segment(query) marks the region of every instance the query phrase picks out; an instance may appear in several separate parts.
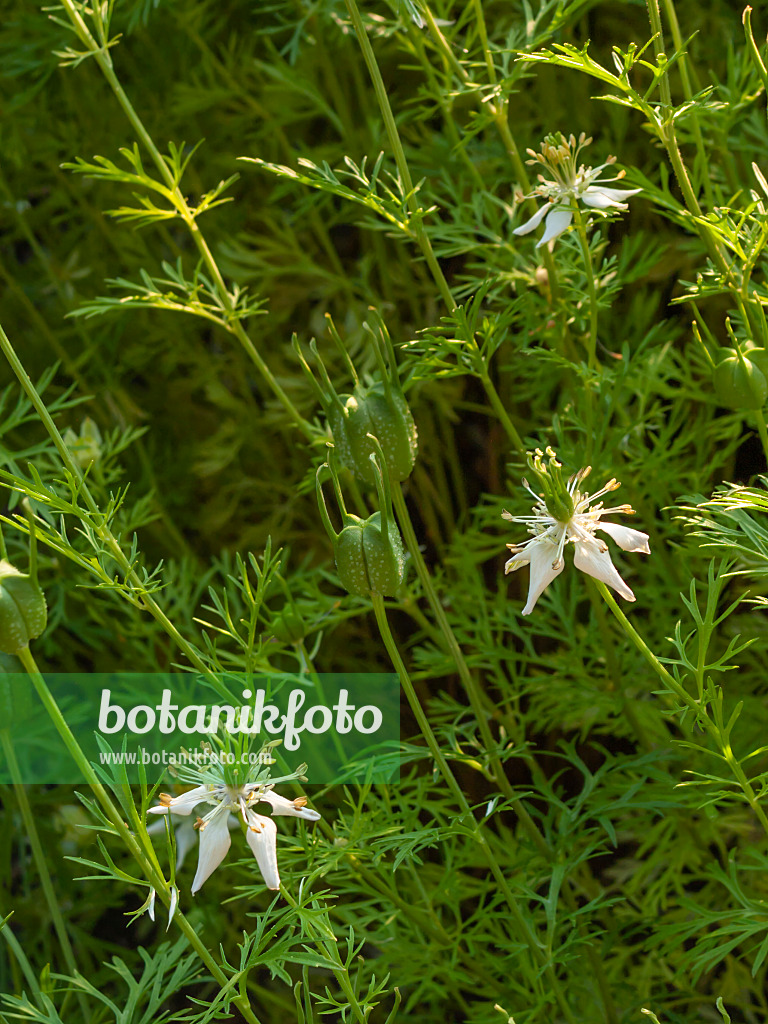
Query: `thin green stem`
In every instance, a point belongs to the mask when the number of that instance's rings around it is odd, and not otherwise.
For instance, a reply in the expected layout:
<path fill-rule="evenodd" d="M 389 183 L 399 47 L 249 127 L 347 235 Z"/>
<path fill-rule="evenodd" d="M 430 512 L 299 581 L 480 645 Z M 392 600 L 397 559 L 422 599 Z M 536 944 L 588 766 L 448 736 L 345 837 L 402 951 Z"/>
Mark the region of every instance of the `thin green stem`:
<path fill-rule="evenodd" d="M 156 891 L 166 905 L 170 906 L 170 887 L 158 865 L 154 853 L 144 850 L 136 837 L 132 834 L 118 809 L 76 740 L 38 667 L 31 650 L 27 647 L 18 652 L 18 656 L 31 680 L 51 720 L 55 726 L 67 749 L 94 794 L 106 817 L 141 869 L 147 881 Z M 221 988 L 229 987 L 229 981 L 181 910 L 177 908 L 173 919 Z M 254 1015 L 247 997 L 240 995 L 232 1001 L 249 1024 L 259 1024 L 258 1018 Z"/>
<path fill-rule="evenodd" d="M 447 648 L 453 660 L 479 726 L 483 743 L 493 772 L 493 780 L 512 802 L 512 807 L 541 853 L 548 858 L 549 852 L 547 845 L 527 810 L 517 798 L 504 770 L 488 722 L 488 716 L 478 682 L 471 672 L 434 587 L 430 573 L 419 547 L 414 528 L 400 484 L 393 486 L 393 503 L 404 538 L 426 597 L 441 631 Z"/>
<path fill-rule="evenodd" d="M 579 208 L 577 203 L 574 199 L 572 207 L 582 254 L 587 283 L 589 307 L 589 332 L 587 344 L 588 365 L 591 370 L 596 370 L 600 367 L 597 358 L 598 304 L 597 293 L 597 282 L 595 277 L 585 220 Z"/>
<path fill-rule="evenodd" d="M 412 213 L 418 213 L 418 202 L 404 150 L 378 64 L 355 0 L 346 0 L 347 8 L 371 79 L 400 177 L 403 190 L 408 197 L 408 203 Z M 413 228 L 413 235 L 422 252 L 449 313 L 456 309 L 456 303 L 440 266 L 434 254 L 431 243 L 421 220 L 417 219 Z"/>
<path fill-rule="evenodd" d="M 62 0 L 62 5 L 69 16 L 74 28 L 82 42 L 89 48 L 137 136 L 148 153 L 172 195 L 174 204 L 187 227 L 208 271 L 213 279 L 219 300 L 226 314 L 229 329 L 237 338 L 259 371 L 294 423 L 309 440 L 315 437 L 315 431 L 311 424 L 303 418 L 291 400 L 281 387 L 245 330 L 235 310 L 235 305 L 217 264 L 189 206 L 167 162 L 163 157 L 134 108 L 118 79 L 108 50 L 99 46 L 71 0 Z"/>
<path fill-rule="evenodd" d="M 766 422 L 765 415 L 762 408 L 755 410 L 755 418 L 764 454 L 767 461 L 768 461 L 768 430 L 766 426 Z"/>
<path fill-rule="evenodd" d="M 371 599 L 374 612 L 382 639 L 399 677 L 403 690 L 429 750 L 438 768 L 469 826 L 473 829 L 475 839 L 482 849 L 490 869 L 506 900 L 514 920 L 523 935 L 533 958 L 542 966 L 558 1005 L 569 1024 L 575 1024 L 575 1019 L 565 998 L 552 966 L 547 962 L 547 958 L 529 923 L 522 914 L 505 876 L 475 819 L 466 797 L 453 774 L 441 749 L 417 695 L 389 626 L 384 601 L 380 595 L 372 593 Z"/>
<path fill-rule="evenodd" d="M 40 882 L 67 968 L 73 976 L 78 970 L 72 947 L 54 888 L 37 828 L 8 729 L 0 729 L 0 741 L 8 766 L 18 804 Z M 87 1020 L 90 1012 L 83 993 L 79 992 L 77 997 L 84 1020 Z"/>
<path fill-rule="evenodd" d="M 480 378 L 491 406 L 520 457 L 525 457 L 526 448 L 522 439 L 507 412 L 495 386 L 492 381 L 483 362 L 480 368 Z"/>
<path fill-rule="evenodd" d="M 699 121 L 698 111 L 694 105 L 691 111 L 691 124 L 698 157 L 700 165 L 700 170 L 707 204 L 710 209 L 714 206 L 714 198 L 711 182 L 711 178 L 707 171 L 708 162 L 706 149 Z M 663 0 L 666 17 L 669 24 L 673 42 L 676 51 L 681 51 L 683 47 L 683 41 L 673 0 Z M 693 90 L 689 68 L 690 58 L 689 53 L 684 53 L 677 63 L 684 95 L 689 104 L 693 99 Z"/>
<path fill-rule="evenodd" d="M 358 1000 L 353 984 L 350 979 L 348 969 L 341 958 L 335 937 L 330 937 L 327 932 L 323 936 L 323 930 L 315 927 L 311 918 L 307 916 L 302 919 L 302 924 L 324 954 L 334 960 L 337 966 L 334 972 L 340 985 L 359 1024 L 367 1024 L 368 1016 Z M 286 901 L 294 910 L 298 910 L 299 906 L 289 891 L 281 883 L 280 892 Z"/>
<path fill-rule="evenodd" d="M 598 581 L 597 586 L 601 594 L 629 638 L 650 664 L 662 680 L 684 705 L 694 713 L 696 720 L 709 735 L 714 738 L 720 748 L 722 757 L 726 761 L 743 792 L 746 800 L 768 835 L 768 818 L 756 794 L 739 761 L 732 752 L 726 731 L 710 719 L 704 703 L 691 696 L 678 680 L 667 670 L 651 650 L 620 608 L 605 584 Z"/>
<path fill-rule="evenodd" d="M 142 582 L 106 522 L 83 477 L 80 469 L 64 441 L 45 404 L 25 370 L 4 330 L 0 325 L 0 347 L 52 440 L 64 465 L 73 478 L 79 482 L 78 492 L 94 521 L 94 529 L 100 540 L 105 543 L 126 579 L 141 592 Z M 182 636 L 157 603 L 151 594 L 141 593 L 140 601 L 199 671 L 210 677 L 210 670 L 192 645 Z"/>

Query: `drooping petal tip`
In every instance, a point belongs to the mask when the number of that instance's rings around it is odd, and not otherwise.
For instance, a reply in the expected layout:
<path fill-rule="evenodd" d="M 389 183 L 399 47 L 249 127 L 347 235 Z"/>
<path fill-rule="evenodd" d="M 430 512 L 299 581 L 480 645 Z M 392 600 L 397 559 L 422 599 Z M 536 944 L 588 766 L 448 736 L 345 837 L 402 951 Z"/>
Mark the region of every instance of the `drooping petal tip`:
<path fill-rule="evenodd" d="M 545 232 L 541 239 L 537 242 L 536 249 L 558 237 L 566 231 L 572 222 L 573 214 L 569 208 L 565 207 L 554 207 L 548 215 L 545 224 Z"/>

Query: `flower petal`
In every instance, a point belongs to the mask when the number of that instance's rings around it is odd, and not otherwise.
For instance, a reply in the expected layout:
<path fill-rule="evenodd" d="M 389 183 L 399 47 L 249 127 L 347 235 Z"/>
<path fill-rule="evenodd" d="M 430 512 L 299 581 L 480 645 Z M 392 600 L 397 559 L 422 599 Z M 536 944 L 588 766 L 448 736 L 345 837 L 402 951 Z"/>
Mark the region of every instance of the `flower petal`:
<path fill-rule="evenodd" d="M 521 552 L 530 563 L 530 578 L 527 602 L 522 612 L 523 615 L 530 615 L 538 599 L 549 584 L 563 571 L 564 561 L 561 556 L 557 567 L 553 567 L 558 553 L 559 538 L 554 540 L 548 536 L 542 536 L 539 540 L 529 545 L 525 552 Z"/>
<path fill-rule="evenodd" d="M 573 214 L 570 208 L 558 206 L 552 209 L 548 215 L 546 221 L 546 228 L 544 234 L 537 244 L 536 248 L 538 248 L 562 234 L 570 225 L 573 217 Z"/>
<path fill-rule="evenodd" d="M 167 805 L 161 805 L 149 808 L 148 813 L 164 814 L 171 810 L 173 814 L 185 815 L 189 815 L 198 804 L 207 800 L 210 795 L 212 787 L 205 785 L 201 785 L 179 796 L 171 798 Z"/>
<path fill-rule="evenodd" d="M 261 794 L 259 799 L 269 803 L 272 807 L 272 811 L 273 815 L 282 815 L 302 817 L 307 820 L 313 821 L 321 819 L 321 815 L 316 811 L 307 807 L 301 801 L 297 807 L 294 800 L 290 800 L 270 790 Z M 300 801 L 306 798 L 299 798 Z"/>
<path fill-rule="evenodd" d="M 617 591 L 621 596 L 630 601 L 634 601 L 635 597 L 632 591 L 621 578 L 613 565 L 606 544 L 593 537 L 575 541 L 574 563 L 576 568 L 601 581 Z"/>
<path fill-rule="evenodd" d="M 603 186 L 598 183 L 591 186 L 585 191 L 590 192 L 598 189 L 604 195 L 612 199 L 622 202 L 627 198 L 639 193 L 643 190 L 641 189 L 617 189 Z"/>
<path fill-rule="evenodd" d="M 606 533 L 624 550 L 630 552 L 638 552 L 650 554 L 650 550 L 648 542 L 649 538 L 648 534 L 615 523 L 604 523 L 600 521 L 595 528 Z"/>
<path fill-rule="evenodd" d="M 620 190 L 596 186 L 591 186 L 582 193 L 580 199 L 588 206 L 599 209 L 615 208 L 623 211 L 628 208 L 625 202 L 620 201 L 642 190 Z"/>
<path fill-rule="evenodd" d="M 277 827 L 272 819 L 247 810 L 248 826 L 246 834 L 247 841 L 257 861 L 258 865 L 268 889 L 277 890 L 280 886 L 280 880 L 278 871 L 276 843 Z"/>
<path fill-rule="evenodd" d="M 229 811 L 228 807 L 224 804 L 212 816 L 199 831 L 200 836 L 199 845 L 199 857 L 197 871 L 191 887 L 191 893 L 196 893 L 219 865 L 230 848 L 231 842 L 228 825 Z"/>
<path fill-rule="evenodd" d="M 171 890 L 168 923 L 166 929 L 167 932 L 176 911 L 178 905 L 179 891 L 175 885 L 171 885 Z"/>
<path fill-rule="evenodd" d="M 524 224 L 513 230 L 513 234 L 518 235 L 522 235 L 527 234 L 534 230 L 541 222 L 544 217 L 551 209 L 551 204 L 545 202 L 530 219 Z"/>

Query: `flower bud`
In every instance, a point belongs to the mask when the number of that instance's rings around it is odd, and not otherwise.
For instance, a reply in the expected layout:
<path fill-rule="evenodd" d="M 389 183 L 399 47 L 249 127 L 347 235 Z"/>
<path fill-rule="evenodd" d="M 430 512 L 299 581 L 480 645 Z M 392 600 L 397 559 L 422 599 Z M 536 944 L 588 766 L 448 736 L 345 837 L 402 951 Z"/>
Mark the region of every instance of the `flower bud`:
<path fill-rule="evenodd" d="M 734 349 L 725 349 L 720 353 L 724 356 L 713 371 L 713 384 L 718 400 L 726 407 L 735 410 L 752 410 L 762 408 L 768 397 L 768 383 L 765 372 L 768 353 L 759 349 L 749 349 L 740 354 Z"/>
<path fill-rule="evenodd" d="M 377 471 L 370 457 L 377 451 L 370 439 L 371 435 L 379 440 L 390 478 L 399 482 L 408 478 L 414 466 L 418 447 L 416 426 L 400 383 L 393 346 L 385 326 L 377 316 L 376 332 L 368 324 L 364 325 L 373 339 L 373 350 L 378 364 L 380 379 L 368 384 L 362 384 L 329 315 L 329 332 L 340 350 L 354 381 L 352 394 L 338 394 L 319 356 L 316 344 L 311 342 L 310 347 L 317 360 L 323 386 L 316 381 L 294 337 L 294 346 L 323 406 L 334 440 L 335 446 L 342 463 L 360 479 L 369 484 L 376 484 Z"/>
<path fill-rule="evenodd" d="M 318 469 L 316 481 L 319 508 L 324 525 L 333 543 L 337 570 L 341 584 L 349 592 L 358 596 L 369 596 L 372 592 L 382 596 L 395 596 L 405 577 L 405 551 L 392 511 L 388 477 L 380 446 L 374 437 L 374 453 L 369 457 L 375 472 L 375 481 L 381 508 L 365 520 L 346 511 L 334 463 L 332 445 L 328 462 Z M 330 472 L 342 520 L 342 530 L 337 534 L 331 524 L 320 482 L 320 474 L 324 468 Z"/>
<path fill-rule="evenodd" d="M 5 654 L 15 655 L 28 646 L 29 642 L 42 634 L 47 624 L 47 609 L 45 597 L 37 582 L 31 576 L 21 573 L 5 560 L 0 562 L 0 651 Z"/>
<path fill-rule="evenodd" d="M 79 436 L 70 426 L 66 429 L 63 435 L 63 440 L 70 451 L 75 461 L 81 469 L 85 470 L 101 457 L 103 439 L 98 426 L 90 417 L 86 417 L 81 424 Z"/>

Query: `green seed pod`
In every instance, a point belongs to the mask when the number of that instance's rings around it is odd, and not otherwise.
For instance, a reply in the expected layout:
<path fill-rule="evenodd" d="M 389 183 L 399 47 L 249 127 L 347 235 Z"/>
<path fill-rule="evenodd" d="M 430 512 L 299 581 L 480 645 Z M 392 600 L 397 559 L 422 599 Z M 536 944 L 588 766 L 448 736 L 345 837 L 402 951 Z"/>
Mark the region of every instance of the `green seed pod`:
<path fill-rule="evenodd" d="M 377 511 L 366 520 L 347 514 L 344 527 L 334 540 L 334 547 L 337 571 L 342 585 L 351 593 L 361 596 L 367 596 L 373 592 L 383 596 L 395 596 L 405 577 L 405 553 L 398 529 L 390 518 L 385 524 L 382 520 L 382 513 Z"/>
<path fill-rule="evenodd" d="M 753 350 L 744 352 L 741 357 L 734 349 L 724 349 L 721 354 L 726 354 L 713 371 L 713 381 L 715 392 L 720 402 L 728 408 L 735 410 L 752 410 L 762 408 L 768 397 L 768 383 L 766 376 L 758 366 L 758 361 L 764 361 L 762 356 L 752 359 L 752 352 L 762 350 Z"/>
<path fill-rule="evenodd" d="M 277 615 L 272 624 L 272 633 L 280 642 L 296 644 L 303 640 L 306 635 L 306 625 L 303 618 L 292 605 L 286 605 L 281 612 Z"/>
<path fill-rule="evenodd" d="M 342 462 L 360 479 L 369 484 L 375 483 L 375 470 L 369 458 L 375 451 L 368 435 L 374 435 L 380 441 L 389 473 L 393 480 L 402 481 L 408 478 L 414 466 L 418 447 L 416 426 L 404 395 L 400 390 L 377 381 L 373 386 L 367 388 L 359 384 L 354 388 L 352 396 L 340 395 L 338 403 L 331 404 L 327 411 L 328 420 Z"/>
<path fill-rule="evenodd" d="M 768 382 L 768 350 L 758 347 L 751 342 L 748 342 L 744 347 L 743 353 L 746 359 L 757 367 Z"/>
<path fill-rule="evenodd" d="M 47 624 L 47 607 L 44 594 L 35 580 L 14 568 L 9 562 L 2 560 L 0 564 L 0 653 L 15 655 L 28 646 L 29 642 L 42 634 Z"/>
<path fill-rule="evenodd" d="M 294 347 L 308 376 L 317 392 L 332 431 L 335 445 L 342 463 L 360 479 L 369 484 L 376 484 L 376 470 L 370 459 L 371 454 L 379 454 L 369 438 L 370 434 L 378 439 L 390 477 L 399 482 L 409 478 L 415 463 L 418 446 L 416 426 L 400 383 L 394 351 L 390 337 L 381 319 L 374 311 L 376 332 L 368 324 L 364 325 L 373 339 L 373 349 L 379 368 L 379 379 L 370 384 L 362 384 L 330 317 L 328 317 L 329 330 L 346 363 L 354 382 L 352 394 L 338 394 L 319 356 L 315 342 L 311 342 L 310 347 L 317 360 L 322 386 L 317 382 L 294 337 Z"/>
<path fill-rule="evenodd" d="M 388 477 L 380 445 L 372 438 L 374 450 L 369 459 L 375 470 L 375 481 L 381 508 L 365 520 L 346 511 L 334 463 L 332 445 L 328 462 L 318 469 L 316 481 L 319 508 L 325 528 L 333 542 L 337 570 L 341 584 L 348 592 L 360 596 L 368 596 L 373 593 L 383 596 L 395 596 L 405 577 L 405 551 L 392 511 Z M 331 524 L 320 482 L 320 474 L 326 467 L 330 472 L 342 520 L 342 530 L 337 534 Z"/>

